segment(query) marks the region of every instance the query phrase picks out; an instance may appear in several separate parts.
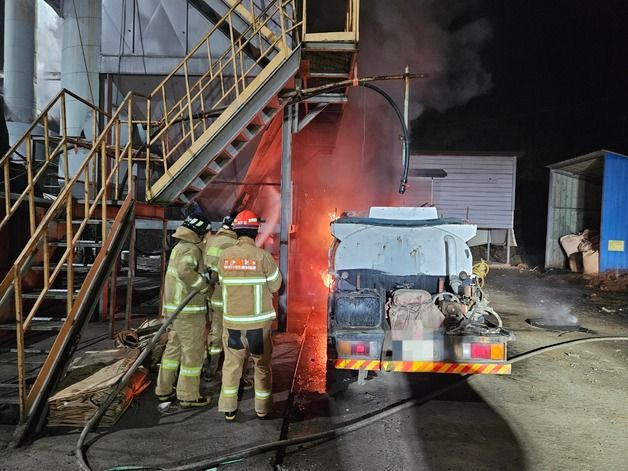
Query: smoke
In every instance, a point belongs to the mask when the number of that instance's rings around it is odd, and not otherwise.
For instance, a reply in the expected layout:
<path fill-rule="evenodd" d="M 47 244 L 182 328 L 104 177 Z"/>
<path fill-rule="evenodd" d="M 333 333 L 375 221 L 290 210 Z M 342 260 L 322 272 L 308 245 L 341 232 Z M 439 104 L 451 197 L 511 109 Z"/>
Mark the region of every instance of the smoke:
<path fill-rule="evenodd" d="M 412 117 L 416 117 L 427 107 L 441 112 L 466 103 L 473 98 L 489 91 L 492 87 L 491 74 L 483 66 L 480 55 L 485 44 L 491 39 L 492 31 L 489 21 L 485 18 L 477 17 L 477 1 L 462 1 L 398 0 L 385 2 L 370 0 L 362 3 L 361 39 L 359 63 L 361 76 L 402 73 L 407 64 L 412 73 L 428 73 L 430 78 L 413 80 L 411 92 L 412 105 L 411 110 Z M 401 85 L 389 86 L 399 103 L 403 98 Z"/>
<path fill-rule="evenodd" d="M 62 21 L 48 4 L 43 0 L 38 0 L 37 5 L 36 46 L 36 72 L 37 76 L 36 95 L 36 105 L 38 110 L 46 106 L 51 99 L 61 89 L 61 84 L 58 75 L 61 69 Z"/>

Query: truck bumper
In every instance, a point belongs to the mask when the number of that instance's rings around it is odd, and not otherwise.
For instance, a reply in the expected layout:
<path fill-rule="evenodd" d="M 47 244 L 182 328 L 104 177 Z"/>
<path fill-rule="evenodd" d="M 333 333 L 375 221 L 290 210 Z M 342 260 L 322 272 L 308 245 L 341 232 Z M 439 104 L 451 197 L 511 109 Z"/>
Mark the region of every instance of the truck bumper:
<path fill-rule="evenodd" d="M 428 373 L 467 374 L 498 374 L 502 375 L 511 373 L 511 364 L 506 362 L 492 363 L 444 362 L 414 361 L 390 361 L 368 360 L 344 359 L 331 360 L 335 369 L 362 369 L 374 371 L 406 372 L 411 373 Z"/>

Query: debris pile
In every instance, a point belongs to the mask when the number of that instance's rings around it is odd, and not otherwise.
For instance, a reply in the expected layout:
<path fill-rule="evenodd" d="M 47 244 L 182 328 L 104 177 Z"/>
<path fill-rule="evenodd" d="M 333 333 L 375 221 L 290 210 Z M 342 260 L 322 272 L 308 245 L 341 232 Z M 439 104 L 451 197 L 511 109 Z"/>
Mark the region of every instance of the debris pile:
<path fill-rule="evenodd" d="M 619 292 L 628 292 L 628 273 L 604 273 L 590 279 L 587 285 L 588 288 L 599 289 L 600 291 Z"/>
<path fill-rule="evenodd" d="M 568 258 L 569 263 L 569 267 L 572 272 L 582 273 L 586 275 L 591 275 L 599 273 L 599 232 L 594 230 L 586 229 L 581 233 L 564 235 L 560 239 L 560 243 Z"/>
<path fill-rule="evenodd" d="M 86 352 L 83 356 L 75 360 L 70 367 L 68 375 L 63 382 L 62 389 L 48 399 L 49 407 L 48 426 L 83 426 L 93 416 L 100 406 L 115 389 L 118 382 L 131 366 L 140 353 L 139 349 L 117 349 L 113 350 Z M 110 426 L 116 423 L 134 399 L 138 396 L 149 386 L 148 369 L 140 367 L 135 373 L 127 385 L 120 393 L 104 414 L 99 424 L 103 426 Z"/>

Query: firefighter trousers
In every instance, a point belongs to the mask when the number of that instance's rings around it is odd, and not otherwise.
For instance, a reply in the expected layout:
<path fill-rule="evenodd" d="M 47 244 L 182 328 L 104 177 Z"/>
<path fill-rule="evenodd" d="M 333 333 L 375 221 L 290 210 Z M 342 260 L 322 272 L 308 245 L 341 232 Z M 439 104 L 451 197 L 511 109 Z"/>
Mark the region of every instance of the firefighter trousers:
<path fill-rule="evenodd" d="M 168 341 L 163 354 L 157 381 L 156 392 L 157 396 L 167 396 L 172 394 L 176 380 L 176 396 L 181 401 L 194 401 L 200 398 L 199 390 L 201 369 L 206 356 L 204 333 L 206 324 L 206 315 L 189 315 L 181 314 L 173 323 L 168 336 Z"/>
<path fill-rule="evenodd" d="M 272 352 L 271 325 L 262 328 L 247 330 L 240 330 L 225 328 L 223 332 L 223 347 L 225 355 L 222 378 L 222 384 L 218 408 L 222 412 L 229 412 L 237 410 L 238 402 L 238 392 L 245 362 L 248 354 L 253 359 L 254 367 L 255 411 L 260 414 L 269 413 L 272 406 L 272 375 L 271 366 Z"/>
<path fill-rule="evenodd" d="M 222 309 L 216 308 L 213 307 L 211 317 L 211 327 L 209 335 L 208 350 L 210 357 L 210 361 L 213 363 L 218 361 L 219 355 L 223 352 L 222 339 L 222 334 L 223 326 L 222 328 L 223 319 L 222 321 L 223 314 Z"/>

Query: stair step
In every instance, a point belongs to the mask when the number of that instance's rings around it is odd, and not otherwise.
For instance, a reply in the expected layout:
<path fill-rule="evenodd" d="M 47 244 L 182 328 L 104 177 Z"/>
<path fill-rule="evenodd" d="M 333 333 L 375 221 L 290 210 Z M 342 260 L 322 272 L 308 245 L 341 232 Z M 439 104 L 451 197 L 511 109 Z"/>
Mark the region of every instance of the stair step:
<path fill-rule="evenodd" d="M 65 318 L 48 318 L 34 317 L 29 326 L 29 330 L 36 331 L 57 331 L 61 328 L 65 321 Z M 0 324 L 0 331 L 7 331 L 16 330 L 16 325 L 13 321 L 12 323 L 6 323 Z M 29 348 L 24 350 L 28 353 L 45 353 L 45 351 L 30 349 L 33 351 L 28 352 Z"/>
<path fill-rule="evenodd" d="M 49 289 L 46 293 L 44 297 L 47 299 L 61 299 L 65 300 L 67 297 L 67 290 L 58 288 L 56 289 Z M 33 291 L 22 293 L 22 299 L 38 299 L 40 294 L 41 294 L 41 290 L 36 290 L 38 291 Z M 75 291 L 72 297 L 76 297 L 79 292 Z"/>
<path fill-rule="evenodd" d="M 93 247 L 97 248 L 102 246 L 102 242 L 98 241 L 90 240 L 79 240 L 74 243 L 75 246 L 86 247 Z M 48 243 L 50 246 L 67 247 L 68 245 L 67 241 L 52 241 Z"/>
<path fill-rule="evenodd" d="M 11 383 L 0 383 L 0 404 L 20 404 L 19 395 L 19 385 Z"/>

